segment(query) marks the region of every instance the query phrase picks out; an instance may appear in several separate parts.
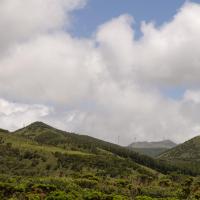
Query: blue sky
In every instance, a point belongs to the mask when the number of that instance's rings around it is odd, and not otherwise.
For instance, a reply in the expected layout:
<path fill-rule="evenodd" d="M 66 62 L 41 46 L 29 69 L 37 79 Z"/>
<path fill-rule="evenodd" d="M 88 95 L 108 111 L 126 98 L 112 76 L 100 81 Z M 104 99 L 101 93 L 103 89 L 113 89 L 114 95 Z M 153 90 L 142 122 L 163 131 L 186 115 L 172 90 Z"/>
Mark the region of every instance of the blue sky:
<path fill-rule="evenodd" d="M 133 16 L 135 20 L 134 28 L 136 32 L 136 36 L 139 37 L 140 35 L 140 22 L 144 20 L 148 22 L 153 20 L 157 26 L 158 26 L 167 21 L 171 20 L 176 13 L 179 8 L 185 3 L 185 0 L 172 0 L 168 1 L 158 0 L 103 0 L 89 0 L 85 8 L 74 12 L 74 22 L 72 30 L 73 35 L 80 37 L 89 37 L 96 29 L 100 25 L 109 20 L 122 14 L 127 13 Z M 200 0 L 194 0 L 191 2 L 200 2 Z"/>
<path fill-rule="evenodd" d="M 138 39 L 141 36 L 140 27 L 141 22 L 144 21 L 148 22 L 153 21 L 157 27 L 168 21 L 170 21 L 180 8 L 187 0 L 172 0 L 168 1 L 156 0 L 151 1 L 147 0 L 89 0 L 85 8 L 74 12 L 74 20 L 71 32 L 74 36 L 79 37 L 90 37 L 96 30 L 98 26 L 103 24 L 111 19 L 119 16 L 126 13 L 132 15 L 135 21 L 134 25 L 135 35 Z M 166 96 L 176 99 L 181 98 L 186 89 L 182 87 L 178 88 L 161 88 L 161 91 L 165 97 Z M 192 2 L 200 3 L 200 0 L 194 0 Z"/>

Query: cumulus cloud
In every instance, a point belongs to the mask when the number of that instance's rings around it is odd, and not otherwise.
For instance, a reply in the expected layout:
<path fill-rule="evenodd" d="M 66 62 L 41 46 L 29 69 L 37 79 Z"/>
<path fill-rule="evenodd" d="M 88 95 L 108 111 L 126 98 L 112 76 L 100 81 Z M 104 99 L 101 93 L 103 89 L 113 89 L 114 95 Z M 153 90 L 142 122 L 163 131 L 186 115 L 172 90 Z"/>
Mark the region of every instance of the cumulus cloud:
<path fill-rule="evenodd" d="M 62 33 L 41 36 L 29 42 L 14 48 L 10 55 L 4 59 L 1 59 L 0 64 L 2 66 L 0 69 L 0 94 L 16 100 L 36 101 L 48 102 L 57 104 L 61 103 L 71 105 L 81 102 L 88 97 L 89 94 L 92 89 L 94 80 L 101 69 L 98 62 L 99 56 L 94 50 L 90 41 L 72 39 L 69 35 Z"/>
<path fill-rule="evenodd" d="M 139 42 L 138 48 L 138 59 L 136 62 L 140 68 L 138 70 L 143 78 L 143 80 L 149 80 L 157 84 L 165 84 L 173 86 L 176 85 L 193 85 L 199 83 L 200 68 L 199 67 L 200 62 L 199 55 L 199 47 L 200 23 L 198 19 L 200 11 L 200 5 L 193 3 L 186 3 L 179 11 L 174 17 L 172 21 L 166 23 L 162 26 L 157 28 L 152 24 L 144 23 L 142 24 L 142 28 L 143 36 Z"/>
<path fill-rule="evenodd" d="M 112 20 L 100 26 L 96 34 L 96 41 L 98 42 L 100 51 L 106 63 L 107 69 L 109 71 L 112 78 L 117 80 L 118 81 L 122 80 L 128 76 L 131 70 L 135 70 L 133 69 L 134 55 L 134 45 L 135 47 L 134 40 L 134 32 L 132 28 L 133 18 L 130 16 L 126 14 Z"/>
<path fill-rule="evenodd" d="M 0 112 L 1 126 L 12 129 L 19 127 L 24 123 L 36 120 L 43 120 L 63 129 L 86 134 L 114 142 L 120 137 L 120 144 L 126 145 L 135 139 L 142 140 L 159 140 L 168 138 L 180 142 L 198 134 L 200 130 L 199 117 L 200 94 L 198 89 L 200 70 L 200 36 L 200 5 L 196 3 L 185 3 L 172 20 L 159 27 L 150 22 L 142 22 L 141 26 L 142 36 L 137 40 L 134 35 L 134 18 L 126 13 L 99 26 L 93 36 L 89 39 L 81 38 L 75 38 L 64 29 L 71 23 L 71 11 L 83 7 L 86 2 L 81 0 L 48 0 L 40 1 L 35 0 L 17 1 L 13 4 L 11 0 L 3 0 L 0 4 L 1 17 L 0 22 L 0 43 L 2 47 L 0 61 Z M 180 86 L 187 89 L 180 99 L 175 99 L 163 94 L 162 87 L 172 88 Z"/>
<path fill-rule="evenodd" d="M 37 0 L 2 0 L 0 3 L 0 11 L 1 15 L 0 22 L 0 29 L 1 35 L 0 39 L 1 51 L 5 50 L 9 47 L 15 43 L 22 42 L 31 38 L 39 34 L 48 32 L 57 31 L 58 29 L 65 28 L 70 25 L 70 12 L 73 10 L 84 6 L 85 2 L 84 0 L 43 0 L 45 1 Z"/>
<path fill-rule="evenodd" d="M 14 130 L 17 128 L 22 127 L 34 121 L 44 117 L 50 114 L 51 111 L 52 113 L 52 109 L 46 106 L 37 104 L 30 104 L 32 105 L 26 104 L 16 103 L 10 102 L 4 99 L 0 98 L 0 124 L 1 128 L 12 130 Z"/>
<path fill-rule="evenodd" d="M 200 61 L 200 55 L 199 57 L 200 47 L 199 37 L 200 33 L 200 23 L 198 19 L 200 11 L 200 5 L 195 3 L 185 3 L 183 7 L 178 12 L 174 17 L 172 21 L 167 22 L 160 27 L 156 27 L 153 22 L 142 22 L 141 26 L 142 36 L 139 40 L 134 39 L 134 31 L 132 27 L 133 18 L 128 15 L 124 15 L 101 26 L 97 35 L 97 39 L 102 47 L 105 54 L 106 61 L 111 63 L 114 72 L 111 74 L 118 74 L 122 75 L 124 71 L 128 75 L 134 77 L 137 81 L 151 83 L 157 85 L 169 85 L 173 86 L 178 85 L 191 85 L 199 83 L 200 67 L 199 69 Z"/>
<path fill-rule="evenodd" d="M 187 101 L 192 101 L 193 103 L 200 104 L 200 90 L 187 90 L 184 95 L 184 100 Z"/>

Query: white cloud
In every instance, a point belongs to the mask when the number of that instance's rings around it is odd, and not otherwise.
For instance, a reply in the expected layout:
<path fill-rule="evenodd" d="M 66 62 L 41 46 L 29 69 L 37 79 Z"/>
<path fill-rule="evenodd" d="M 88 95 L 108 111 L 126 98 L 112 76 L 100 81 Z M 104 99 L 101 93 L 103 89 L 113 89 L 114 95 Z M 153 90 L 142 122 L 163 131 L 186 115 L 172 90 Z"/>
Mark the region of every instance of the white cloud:
<path fill-rule="evenodd" d="M 46 33 L 51 31 L 56 31 L 62 28 L 70 25 L 70 17 L 69 13 L 73 10 L 81 7 L 85 5 L 85 0 L 24 0 L 1 0 L 0 5 L 0 11 L 1 15 L 0 22 L 0 31 L 1 35 L 0 39 L 1 51 L 6 50 L 9 46 L 19 42 L 23 42 L 30 39 L 30 38 L 42 33 Z"/>
<path fill-rule="evenodd" d="M 84 5 L 85 1 L 56 0 L 32 1 L 15 1 L 17 4 L 11 4 L 12 0 L 6 0 L 0 2 L 0 9 L 2 17 L 0 21 L 0 43 L 4 49 L 8 50 L 6 54 L 1 54 L 0 63 L 0 96 L 4 99 L 0 101 L 0 118 L 2 127 L 17 128 L 28 121 L 43 120 L 63 129 L 84 133 L 104 139 L 116 142 L 119 135 L 121 144 L 130 144 L 135 137 L 139 140 L 157 140 L 170 138 L 179 142 L 198 134 L 200 130 L 199 119 L 199 110 L 200 96 L 198 90 L 192 90 L 191 86 L 198 87 L 200 71 L 200 21 L 200 4 L 187 3 L 181 8 L 173 19 L 157 28 L 153 23 L 143 22 L 141 27 L 143 35 L 139 40 L 135 40 L 133 18 L 127 14 L 111 20 L 99 27 L 93 37 L 89 39 L 82 38 L 78 39 L 73 37 L 68 33 L 62 30 L 63 26 L 70 24 L 70 12 Z M 163 95 L 159 89 L 163 87 L 175 87 L 180 86 L 188 88 L 182 98 L 176 100 Z M 10 99 L 19 103 L 12 103 L 5 99 Z M 34 8 L 39 8 L 36 13 Z M 50 112 L 52 106 L 54 111 Z"/>
<path fill-rule="evenodd" d="M 200 90 L 187 90 L 184 95 L 184 100 L 187 101 L 191 101 L 197 104 L 200 104 Z"/>
<path fill-rule="evenodd" d="M 155 27 L 154 23 L 143 22 L 141 27 L 142 37 L 138 40 L 134 39 L 134 31 L 132 27 L 132 18 L 128 14 L 115 19 L 101 26 L 97 34 L 97 38 L 103 51 L 105 58 L 110 70 L 113 70 L 112 74 L 119 78 L 120 75 L 123 78 L 124 73 L 143 83 L 145 82 L 157 85 L 169 85 L 173 86 L 178 85 L 191 85 L 199 83 L 200 67 L 200 42 L 199 38 L 200 32 L 200 24 L 199 20 L 200 12 L 200 5 L 195 3 L 186 3 L 174 17 L 172 21 L 167 22 L 159 27 Z"/>
<path fill-rule="evenodd" d="M 133 18 L 131 16 L 127 15 L 123 15 L 118 18 L 113 19 L 105 24 L 99 27 L 99 28 L 96 34 L 96 39 L 99 45 L 99 48 L 104 59 L 106 63 L 107 68 L 112 78 L 117 78 L 117 82 L 118 81 L 122 78 L 126 78 L 132 69 L 133 68 L 134 56 L 134 32 L 131 26 L 133 22 Z"/>
<path fill-rule="evenodd" d="M 1 98 L 0 101 L 0 127 L 5 129 L 14 130 L 17 128 L 23 127 L 23 126 L 28 124 L 36 120 L 41 119 L 46 116 L 49 115 L 52 110 L 52 109 L 46 106 L 42 105 L 32 104 L 32 105 L 16 103 L 10 102 L 6 100 Z"/>
<path fill-rule="evenodd" d="M 0 87 L 0 94 L 5 95 L 16 100 L 36 101 L 40 101 L 54 103 L 73 104 L 80 103 L 83 99 L 87 99 L 88 96 L 93 87 L 94 82 L 96 77 L 101 70 L 98 62 L 99 56 L 95 51 L 91 42 L 86 40 L 78 40 L 71 38 L 69 35 L 62 33 L 50 35 L 44 35 L 22 45 L 17 46 L 9 56 L 0 61 Z"/>
<path fill-rule="evenodd" d="M 200 23 L 198 19 L 200 14 L 200 5 L 195 3 L 186 3 L 174 17 L 172 21 L 166 23 L 162 26 L 157 28 L 153 25 L 144 23 L 142 27 L 143 37 L 139 42 L 138 49 L 138 59 L 136 63 L 140 67 L 138 70 L 143 78 L 143 80 L 149 80 L 157 84 L 165 84 L 173 86 L 176 85 L 191 85 L 199 83 L 200 67 L 199 69 L 200 59 L 200 43 L 199 39 L 200 31 Z"/>
<path fill-rule="evenodd" d="M 113 83 L 105 82 L 105 85 L 102 85 L 95 101 L 98 107 L 92 111 L 74 112 L 73 120 L 69 123 L 73 125 L 74 130 L 84 133 L 88 133 L 91 135 L 110 141 L 117 142 L 118 136 L 120 136 L 120 144 L 128 144 L 136 138 L 138 140 L 159 140 L 171 138 L 177 142 L 179 142 L 199 134 L 200 129 L 196 129 L 198 123 L 192 118 L 198 107 L 198 104 L 193 105 L 193 110 L 190 106 L 187 110 L 187 105 L 181 100 L 177 101 L 162 97 L 159 93 L 153 91 L 145 90 L 139 87 L 137 88 L 132 87 L 122 88 Z"/>

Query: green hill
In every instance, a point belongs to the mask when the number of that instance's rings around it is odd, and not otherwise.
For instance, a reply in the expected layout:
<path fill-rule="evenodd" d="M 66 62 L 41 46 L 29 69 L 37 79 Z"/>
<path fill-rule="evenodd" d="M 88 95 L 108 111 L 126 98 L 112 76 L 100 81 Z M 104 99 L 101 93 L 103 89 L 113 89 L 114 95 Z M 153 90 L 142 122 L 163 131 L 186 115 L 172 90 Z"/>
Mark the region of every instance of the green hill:
<path fill-rule="evenodd" d="M 188 175 L 192 173 L 191 171 L 176 167 L 165 162 L 153 159 L 147 156 L 141 155 L 127 148 L 84 135 L 80 135 L 59 130 L 52 127 L 41 122 L 36 122 L 28 126 L 13 132 L 0 130 L 0 199 L 41 200 L 52 200 L 56 199 L 63 200 L 103 200 L 144 199 L 146 195 L 150 199 L 160 198 L 177 199 L 185 194 L 182 185 L 188 179 Z M 187 175 L 176 175 L 177 171 L 187 174 Z"/>
<path fill-rule="evenodd" d="M 175 164 L 179 166 L 183 166 L 188 167 L 194 171 L 196 171 L 198 174 L 200 171 L 200 136 L 198 136 L 196 137 L 191 139 L 165 152 L 159 156 L 158 157 L 158 158 L 169 162 Z"/>
<path fill-rule="evenodd" d="M 193 161 L 199 161 L 200 159 L 200 136 L 195 137 L 185 142 L 184 143 L 177 146 L 176 147 L 169 150 L 161 155 L 160 154 L 160 158 L 171 160 L 176 160 Z"/>

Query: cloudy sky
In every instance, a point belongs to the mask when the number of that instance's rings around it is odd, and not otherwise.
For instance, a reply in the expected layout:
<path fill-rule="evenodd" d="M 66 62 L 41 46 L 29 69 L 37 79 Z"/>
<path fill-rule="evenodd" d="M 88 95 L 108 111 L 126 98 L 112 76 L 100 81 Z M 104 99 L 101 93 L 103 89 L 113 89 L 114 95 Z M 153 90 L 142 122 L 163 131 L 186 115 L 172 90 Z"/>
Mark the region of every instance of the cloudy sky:
<path fill-rule="evenodd" d="M 0 127 L 5 129 L 14 130 L 35 121 L 44 121 L 55 127 L 65 130 L 89 135 L 113 142 L 117 142 L 119 136 L 121 145 L 126 145 L 134 141 L 171 139 L 177 142 L 182 142 L 200 133 L 200 1 L 186 1 L 182 0 L 172 1 L 151 0 L 147 2 L 143 0 L 27 0 L 0 0 L 0 7 Z"/>

